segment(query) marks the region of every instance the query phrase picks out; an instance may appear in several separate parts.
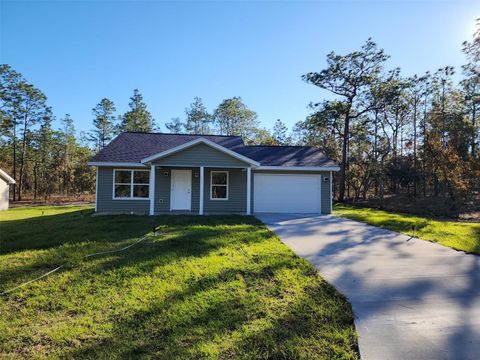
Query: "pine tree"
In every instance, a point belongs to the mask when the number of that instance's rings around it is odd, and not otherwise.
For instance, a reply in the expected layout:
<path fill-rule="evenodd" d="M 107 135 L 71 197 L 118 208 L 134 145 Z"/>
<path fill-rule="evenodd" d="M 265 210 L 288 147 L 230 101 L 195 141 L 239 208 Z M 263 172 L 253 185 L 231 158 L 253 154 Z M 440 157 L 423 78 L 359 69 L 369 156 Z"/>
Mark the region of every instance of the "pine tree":
<path fill-rule="evenodd" d="M 69 193 L 73 179 L 73 174 L 74 152 L 76 148 L 76 144 L 75 131 L 73 120 L 70 114 L 65 114 L 65 117 L 61 119 L 62 126 L 61 133 L 63 149 L 62 169 L 62 173 L 63 189 L 68 197 Z"/>
<path fill-rule="evenodd" d="M 96 148 L 100 150 L 106 146 L 109 141 L 113 138 L 115 130 L 115 123 L 116 119 L 115 114 L 116 109 L 114 103 L 110 100 L 104 97 L 92 110 L 94 117 L 93 123 L 94 127 L 90 134 L 90 140 L 94 143 Z"/>
<path fill-rule="evenodd" d="M 210 133 L 210 129 L 211 117 L 206 110 L 201 98 L 195 97 L 193 102 L 190 107 L 185 109 L 186 117 L 185 125 L 184 126 L 187 133 L 196 134 L 206 134 Z"/>
<path fill-rule="evenodd" d="M 175 117 L 177 118 L 172 118 L 170 122 L 165 123 L 165 125 L 167 129 L 170 133 L 177 133 L 175 134 L 182 133 L 183 131 L 184 125 L 180 119 L 181 118 Z"/>
<path fill-rule="evenodd" d="M 311 72 L 302 76 L 303 80 L 328 91 L 340 97 L 343 105 L 343 109 L 344 127 L 342 133 L 343 140 L 342 149 L 342 156 L 340 174 L 339 201 L 344 201 L 346 187 L 348 160 L 349 154 L 348 154 L 350 135 L 350 126 L 363 115 L 373 110 L 375 106 L 370 100 L 372 87 L 377 81 L 389 56 L 384 53 L 383 49 L 378 49 L 377 45 L 369 38 L 360 51 L 356 51 L 343 56 L 332 52 L 327 55 L 327 68 L 319 72 Z"/>
<path fill-rule="evenodd" d="M 120 126 L 120 131 L 124 132 L 128 131 L 147 132 L 152 132 L 154 128 L 154 120 L 152 116 L 148 110 L 147 111 L 147 106 L 143 100 L 143 96 L 141 94 L 138 89 L 134 89 L 134 93 L 129 104 L 130 110 L 123 115 L 122 120 Z"/>
<path fill-rule="evenodd" d="M 279 119 L 277 119 L 273 128 L 273 136 L 276 141 L 278 145 L 287 145 L 288 141 L 287 134 L 288 129 L 284 123 Z"/>
<path fill-rule="evenodd" d="M 219 133 L 225 135 L 241 136 L 247 139 L 252 139 L 254 130 L 258 127 L 257 114 L 246 106 L 240 97 L 232 97 L 234 98 L 225 99 L 219 104 L 214 113 L 214 121 Z"/>

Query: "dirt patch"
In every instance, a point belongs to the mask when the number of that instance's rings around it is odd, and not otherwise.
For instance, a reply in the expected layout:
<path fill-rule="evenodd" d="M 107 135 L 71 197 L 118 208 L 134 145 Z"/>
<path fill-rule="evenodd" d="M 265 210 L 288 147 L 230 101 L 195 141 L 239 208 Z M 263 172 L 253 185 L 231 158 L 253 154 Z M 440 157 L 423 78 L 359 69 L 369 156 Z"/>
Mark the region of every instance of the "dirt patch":
<path fill-rule="evenodd" d="M 85 194 L 74 197 L 70 197 L 58 195 L 53 196 L 47 199 L 34 199 L 31 197 L 26 197 L 20 201 L 15 201 L 10 200 L 10 208 L 13 208 L 29 206 L 42 206 L 81 205 L 95 205 L 95 196 L 90 194 Z"/>

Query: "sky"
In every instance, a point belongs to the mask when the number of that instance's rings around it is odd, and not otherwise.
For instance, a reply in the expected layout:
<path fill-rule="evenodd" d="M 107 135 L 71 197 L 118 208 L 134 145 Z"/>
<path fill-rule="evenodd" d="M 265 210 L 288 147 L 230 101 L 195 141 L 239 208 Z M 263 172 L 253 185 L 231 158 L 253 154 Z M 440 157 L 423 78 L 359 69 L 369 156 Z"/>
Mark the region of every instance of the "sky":
<path fill-rule="evenodd" d="M 458 68 L 465 62 L 460 43 L 472 38 L 476 18 L 480 17 L 480 1 L 325 1 L 297 2 L 215 1 L 211 2 L 117 1 L 29 1 L 0 1 L 0 62 L 8 64 L 46 94 L 57 119 L 68 113 L 73 117 L 77 131 L 89 131 L 92 126 L 92 108 L 105 96 L 115 103 L 118 115 L 127 111 L 129 99 L 136 87 L 140 90 L 150 111 L 162 130 L 166 131 L 164 124 L 174 117 L 184 118 L 184 112 L 195 96 L 202 98 L 208 110 L 212 111 L 225 98 L 240 96 L 249 108 L 256 111 L 262 126 L 271 129 L 276 119 L 281 119 L 290 128 L 309 114 L 308 104 L 329 97 L 324 91 L 301 80 L 301 75 L 313 71 L 320 71 L 326 66 L 326 55 L 332 51 L 343 54 L 356 50 L 370 37 L 391 56 L 388 67 L 400 67 L 405 75 L 421 74 L 449 64 Z"/>

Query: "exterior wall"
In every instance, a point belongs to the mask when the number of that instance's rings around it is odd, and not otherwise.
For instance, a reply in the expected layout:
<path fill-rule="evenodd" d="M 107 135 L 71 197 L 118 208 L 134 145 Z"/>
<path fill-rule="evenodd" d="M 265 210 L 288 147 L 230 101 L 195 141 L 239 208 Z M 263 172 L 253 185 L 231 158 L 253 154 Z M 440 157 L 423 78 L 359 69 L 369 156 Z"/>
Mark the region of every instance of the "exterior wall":
<path fill-rule="evenodd" d="M 120 169 L 120 168 L 98 167 L 97 177 L 98 176 L 97 182 L 98 186 L 97 193 L 97 213 L 128 213 L 149 214 L 149 199 L 141 200 L 125 200 L 113 199 L 113 169 Z M 125 168 L 121 168 L 127 170 L 134 170 L 136 169 Z"/>
<path fill-rule="evenodd" d="M 253 170 L 252 173 L 251 196 L 252 202 L 252 212 L 254 208 L 254 173 L 275 174 L 320 174 L 322 179 L 321 180 L 321 214 L 329 214 L 332 212 L 331 205 L 331 195 L 330 178 L 331 172 L 327 171 L 290 171 L 268 171 L 264 170 L 258 171 Z M 323 180 L 327 178 L 326 182 Z"/>
<path fill-rule="evenodd" d="M 153 162 L 154 165 L 167 166 L 183 166 L 190 167 L 194 166 L 231 167 L 244 167 L 248 164 L 244 162 L 204 144 L 199 144 Z"/>
<path fill-rule="evenodd" d="M 223 168 L 208 168 L 204 170 L 205 179 L 204 184 L 204 213 L 246 213 L 246 172 L 241 169 Z M 177 169 L 188 169 L 192 170 L 192 213 L 199 213 L 199 207 L 200 183 L 200 177 L 195 177 L 195 173 L 200 173 L 199 168 L 173 167 L 163 167 L 156 170 L 155 201 L 154 209 L 155 213 L 162 213 L 170 211 L 171 171 Z M 210 200 L 210 173 L 217 170 L 228 171 L 229 173 L 228 200 Z"/>
<path fill-rule="evenodd" d="M 205 213 L 215 213 L 219 212 L 224 213 L 246 213 L 246 190 L 247 186 L 246 182 L 247 176 L 245 169 L 219 168 L 209 168 L 205 170 L 205 174 L 204 205 L 204 209 Z M 210 200 L 211 171 L 229 171 L 228 180 L 228 200 Z"/>
<path fill-rule="evenodd" d="M 170 212 L 171 179 L 171 171 L 175 169 L 181 170 L 183 169 L 188 170 L 192 170 L 192 192 L 191 190 L 192 200 L 191 205 L 192 213 L 199 213 L 199 200 L 200 188 L 199 177 L 195 177 L 195 173 L 199 173 L 199 168 L 173 167 L 156 168 L 155 189 L 155 197 L 154 212 L 157 213 Z"/>
<path fill-rule="evenodd" d="M 204 213 L 246 213 L 246 169 L 218 167 L 218 168 L 205 168 Z M 98 167 L 97 212 L 102 213 L 134 213 L 149 214 L 150 199 L 140 200 L 113 200 L 113 168 L 107 167 Z M 192 213 L 198 214 L 199 210 L 200 179 L 194 175 L 199 172 L 199 167 L 166 167 L 156 168 L 155 181 L 155 196 L 154 213 L 170 212 L 171 169 L 192 169 Z M 283 174 L 321 174 L 321 213 L 326 214 L 331 213 L 331 203 L 330 172 L 322 171 L 315 172 L 283 171 L 258 171 L 252 170 L 251 189 L 252 212 L 254 208 L 254 173 Z M 229 171 L 229 188 L 228 200 L 210 200 L 210 172 L 217 170 Z M 4 182 L 0 181 L 0 192 L 2 204 L 4 200 L 2 188 Z M 6 185 L 6 196 L 8 208 L 8 185 Z"/>
<path fill-rule="evenodd" d="M 0 178 L 0 210 L 7 210 L 9 206 L 9 184 L 2 179 L 4 178 Z"/>

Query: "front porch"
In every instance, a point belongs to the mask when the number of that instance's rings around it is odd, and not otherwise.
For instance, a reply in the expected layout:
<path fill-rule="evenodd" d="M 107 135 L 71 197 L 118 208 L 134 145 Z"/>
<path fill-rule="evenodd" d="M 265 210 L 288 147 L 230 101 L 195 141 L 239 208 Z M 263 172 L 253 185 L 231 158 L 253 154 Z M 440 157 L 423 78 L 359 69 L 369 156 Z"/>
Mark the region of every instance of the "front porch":
<path fill-rule="evenodd" d="M 222 213 L 234 213 L 250 215 L 252 207 L 251 200 L 252 188 L 251 166 L 240 167 L 194 166 L 168 166 L 151 164 L 150 173 L 155 175 L 150 177 L 149 196 L 150 203 L 149 210 L 149 215 L 172 214 L 193 214 L 198 215 Z"/>

